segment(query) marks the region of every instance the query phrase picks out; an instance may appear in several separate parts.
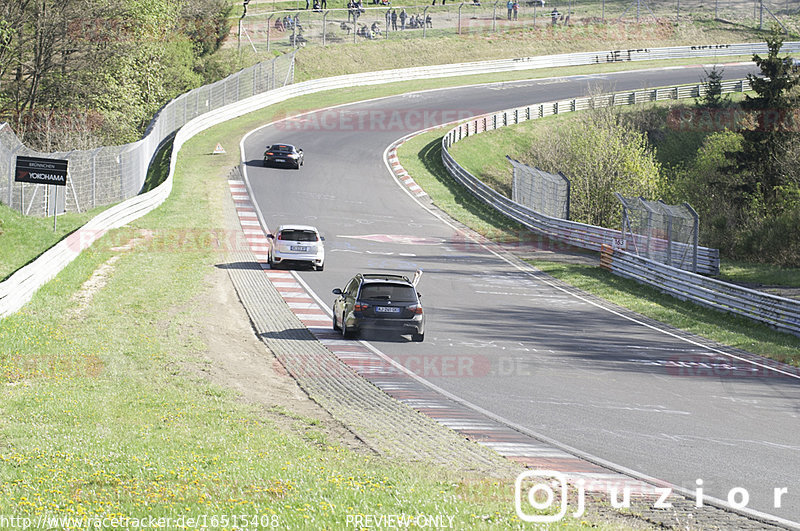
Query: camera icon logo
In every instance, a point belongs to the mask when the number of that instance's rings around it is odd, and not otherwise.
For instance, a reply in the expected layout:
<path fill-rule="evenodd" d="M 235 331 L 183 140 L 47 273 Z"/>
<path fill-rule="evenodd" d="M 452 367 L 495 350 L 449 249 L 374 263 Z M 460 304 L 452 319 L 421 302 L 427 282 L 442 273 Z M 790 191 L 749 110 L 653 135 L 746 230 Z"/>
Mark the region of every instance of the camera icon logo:
<path fill-rule="evenodd" d="M 560 520 L 567 514 L 568 500 L 568 486 L 566 477 L 563 473 L 552 470 L 528 470 L 521 473 L 515 480 L 515 508 L 517 516 L 524 522 L 535 523 L 552 523 Z M 539 511 L 552 508 L 558 494 L 560 508 L 556 514 L 530 514 L 526 512 L 529 507 Z M 583 511 L 583 502 L 579 499 L 579 511 L 574 515 L 578 517 Z M 523 499 L 526 503 L 523 508 Z M 578 495 L 583 495 L 581 490 Z"/>

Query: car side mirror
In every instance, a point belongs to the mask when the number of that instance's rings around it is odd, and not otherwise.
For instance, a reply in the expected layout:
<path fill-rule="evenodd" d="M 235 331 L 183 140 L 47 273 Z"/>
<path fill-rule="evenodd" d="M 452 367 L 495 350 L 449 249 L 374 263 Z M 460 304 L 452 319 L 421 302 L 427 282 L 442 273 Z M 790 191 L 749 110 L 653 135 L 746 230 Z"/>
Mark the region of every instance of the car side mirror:
<path fill-rule="evenodd" d="M 340 288 L 336 288 L 332 290 L 332 293 L 338 295 L 342 295 L 343 292 L 342 291 Z"/>
<path fill-rule="evenodd" d="M 325 237 L 321 236 L 320 235 L 320 240 L 323 241 L 325 241 Z"/>
<path fill-rule="evenodd" d="M 422 296 L 418 291 L 417 293 L 417 297 L 421 299 L 422 297 Z"/>

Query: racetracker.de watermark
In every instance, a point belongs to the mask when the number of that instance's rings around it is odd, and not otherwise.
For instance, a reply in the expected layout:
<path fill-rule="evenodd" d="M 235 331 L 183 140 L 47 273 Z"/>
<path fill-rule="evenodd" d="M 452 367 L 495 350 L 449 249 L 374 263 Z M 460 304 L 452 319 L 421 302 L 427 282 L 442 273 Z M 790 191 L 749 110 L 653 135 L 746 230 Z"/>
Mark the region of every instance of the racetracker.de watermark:
<path fill-rule="evenodd" d="M 778 131 L 800 133 L 800 109 L 771 109 L 745 110 L 738 107 L 716 109 L 708 108 L 679 108 L 671 110 L 667 117 L 667 128 L 678 131 L 697 132 L 743 131 L 770 132 Z"/>
<path fill-rule="evenodd" d="M 383 109 L 351 110 L 344 108 L 334 108 L 305 114 L 288 116 L 284 119 L 280 119 L 274 126 L 278 129 L 289 131 L 341 132 L 357 131 L 362 132 L 376 132 L 393 131 L 404 132 L 421 130 L 452 122 L 466 120 L 485 112 L 477 109 L 419 109 L 411 110 Z"/>
<path fill-rule="evenodd" d="M 213 514 L 183 515 L 174 517 L 149 515 L 141 517 L 125 516 L 109 516 L 91 515 L 83 516 L 61 515 L 57 516 L 44 514 L 33 516 L 0 515 L 0 529 L 19 529 L 23 530 L 34 529 L 210 529 L 228 528 L 247 529 L 271 529 L 284 527 L 281 518 L 276 514 L 242 514 Z"/>

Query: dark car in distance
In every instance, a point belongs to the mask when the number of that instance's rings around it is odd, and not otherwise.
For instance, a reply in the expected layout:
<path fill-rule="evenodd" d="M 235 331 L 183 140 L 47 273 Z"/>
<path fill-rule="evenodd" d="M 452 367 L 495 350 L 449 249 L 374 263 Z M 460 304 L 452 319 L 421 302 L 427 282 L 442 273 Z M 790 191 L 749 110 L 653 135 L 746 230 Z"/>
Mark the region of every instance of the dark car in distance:
<path fill-rule="evenodd" d="M 345 338 L 355 337 L 359 332 L 366 330 L 389 331 L 401 334 L 410 334 L 412 341 L 420 342 L 424 340 L 425 324 L 425 317 L 419 294 L 416 290 L 415 284 L 405 276 L 385 274 L 363 274 L 359 273 L 348 282 L 343 289 L 336 288 L 332 291 L 337 297 L 333 305 L 333 330 L 340 330 Z"/>
<path fill-rule="evenodd" d="M 304 164 L 304 157 L 303 150 L 299 149 L 292 145 L 286 144 L 275 144 L 268 147 L 265 151 L 263 161 L 264 166 L 287 166 L 298 169 Z"/>

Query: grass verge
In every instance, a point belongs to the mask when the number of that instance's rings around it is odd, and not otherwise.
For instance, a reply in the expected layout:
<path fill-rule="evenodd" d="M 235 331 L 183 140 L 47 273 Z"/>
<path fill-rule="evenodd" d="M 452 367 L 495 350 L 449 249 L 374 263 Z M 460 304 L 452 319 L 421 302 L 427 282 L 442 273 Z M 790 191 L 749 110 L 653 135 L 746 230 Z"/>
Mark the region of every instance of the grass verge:
<path fill-rule="evenodd" d="M 747 319 L 708 309 L 672 298 L 654 289 L 614 275 L 597 267 L 530 260 L 533 265 L 560 280 L 645 316 L 732 347 L 738 348 L 800 367 L 800 338 L 781 333 Z M 507 241 L 526 229 L 510 224 L 506 218 L 497 219 L 497 214 L 464 191 L 446 172 L 441 162 L 441 139 L 445 130 L 439 129 L 414 137 L 398 148 L 398 156 L 405 169 L 430 196 L 436 205 L 455 219 L 482 234 L 497 241 Z M 730 272 L 739 275 L 752 270 L 739 266 L 742 270 Z M 475 135 L 471 140 L 480 138 L 488 134 Z"/>
<path fill-rule="evenodd" d="M 83 213 L 68 213 L 58 216 L 55 232 L 53 228 L 53 217 L 31 217 L 25 216 L 5 205 L 0 204 L 0 267 L 0 281 L 4 280 L 15 271 L 28 263 L 106 208 L 100 207 Z"/>

